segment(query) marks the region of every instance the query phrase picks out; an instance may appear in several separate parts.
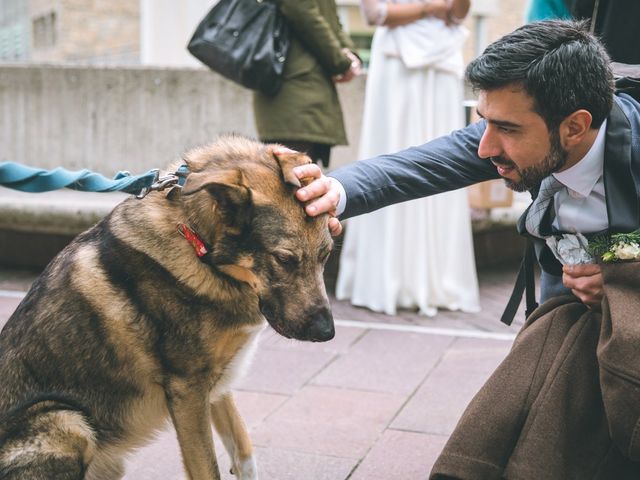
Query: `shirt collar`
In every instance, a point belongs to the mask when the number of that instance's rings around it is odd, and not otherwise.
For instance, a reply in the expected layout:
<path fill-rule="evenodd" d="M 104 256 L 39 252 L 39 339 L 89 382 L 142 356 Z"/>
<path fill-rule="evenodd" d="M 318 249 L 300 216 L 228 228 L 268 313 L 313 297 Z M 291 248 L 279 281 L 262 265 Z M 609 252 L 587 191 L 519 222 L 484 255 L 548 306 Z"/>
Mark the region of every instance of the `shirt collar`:
<path fill-rule="evenodd" d="M 603 174 L 603 169 L 605 145 L 605 134 L 607 121 L 605 120 L 601 126 L 593 144 L 585 156 L 573 166 L 563 171 L 553 173 L 554 177 L 569 189 L 574 191 L 585 197 L 589 196 L 596 184 Z"/>

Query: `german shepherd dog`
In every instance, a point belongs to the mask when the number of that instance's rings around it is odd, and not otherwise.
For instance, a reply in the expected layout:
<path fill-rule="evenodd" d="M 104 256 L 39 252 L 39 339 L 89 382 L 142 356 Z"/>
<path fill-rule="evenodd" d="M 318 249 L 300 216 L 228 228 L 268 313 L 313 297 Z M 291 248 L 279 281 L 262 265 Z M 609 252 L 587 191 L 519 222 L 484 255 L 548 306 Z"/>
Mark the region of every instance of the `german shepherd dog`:
<path fill-rule="evenodd" d="M 196 479 L 220 479 L 212 438 L 212 423 L 231 457 L 232 471 L 240 480 L 257 479 L 251 443 L 233 400 L 230 389 L 266 320 L 282 336 L 309 341 L 328 341 L 334 336 L 334 325 L 323 281 L 323 267 L 333 245 L 325 218 L 309 218 L 293 193 L 300 183 L 291 171 L 294 166 L 311 162 L 306 155 L 235 136 L 226 136 L 209 146 L 188 152 L 184 159 L 189 171 L 182 189 L 151 193 L 141 200 L 130 198 L 115 208 L 107 218 L 76 238 L 51 262 L 31 288 L 0 334 L 0 479 L 118 479 L 124 475 L 123 456 L 148 441 L 170 418 L 176 431 L 187 476 Z"/>

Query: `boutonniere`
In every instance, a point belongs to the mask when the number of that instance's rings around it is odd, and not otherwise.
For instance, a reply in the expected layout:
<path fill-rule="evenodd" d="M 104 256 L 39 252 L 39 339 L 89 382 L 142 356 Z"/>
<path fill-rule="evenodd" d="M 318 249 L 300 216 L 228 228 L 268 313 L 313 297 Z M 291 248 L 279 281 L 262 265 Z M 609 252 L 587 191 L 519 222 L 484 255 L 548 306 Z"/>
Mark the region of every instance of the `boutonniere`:
<path fill-rule="evenodd" d="M 598 236 L 592 240 L 589 246 L 593 255 L 599 258 L 604 262 L 611 262 L 640 260 L 640 229 L 633 232 Z"/>

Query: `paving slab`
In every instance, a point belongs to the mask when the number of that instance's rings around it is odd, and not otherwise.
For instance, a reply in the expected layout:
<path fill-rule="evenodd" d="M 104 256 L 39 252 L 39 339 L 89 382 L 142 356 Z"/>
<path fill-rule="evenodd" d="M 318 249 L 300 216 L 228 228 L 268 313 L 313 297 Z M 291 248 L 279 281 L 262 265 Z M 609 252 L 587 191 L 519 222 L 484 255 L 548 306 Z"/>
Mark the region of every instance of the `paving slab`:
<path fill-rule="evenodd" d="M 290 350 L 301 350 L 309 352 L 323 352 L 338 355 L 346 353 L 352 346 L 357 341 L 366 334 L 366 330 L 361 328 L 343 327 L 336 324 L 336 333 L 334 338 L 330 341 L 318 343 L 316 342 L 305 342 L 286 338 L 278 334 L 273 330 L 269 328 L 262 332 L 260 341 L 263 348 L 268 348 Z"/>
<path fill-rule="evenodd" d="M 252 436 L 255 445 L 266 447 L 293 449 L 302 452 L 356 459 L 362 458 L 391 421 L 405 400 L 404 396 L 316 386 L 307 386 L 301 390 L 269 418 L 253 431 Z"/>
<path fill-rule="evenodd" d="M 444 354 L 440 362 L 430 373 L 418 390 L 407 403 L 391 425 L 391 428 L 433 434 L 448 435 L 452 432 L 464 410 L 475 394 L 509 351 L 510 342 L 482 339 L 458 338 Z"/>
<path fill-rule="evenodd" d="M 233 394 L 237 407 L 246 425 L 249 430 L 256 427 L 283 405 L 290 397 L 288 396 L 248 391 L 244 391 L 236 389 Z"/>
<path fill-rule="evenodd" d="M 267 346 L 260 345 L 256 352 L 251 366 L 246 374 L 245 378 L 238 382 L 237 387 L 239 389 L 288 395 L 292 395 L 305 385 L 326 365 L 334 359 L 335 355 L 329 352 L 317 351 L 308 351 L 296 348 L 271 348 Z"/>
<path fill-rule="evenodd" d="M 339 480 L 349 478 L 349 474 L 356 466 L 357 460 L 348 458 L 306 453 L 293 450 L 286 450 L 275 448 L 264 449 L 259 447 L 255 449 L 260 480 Z M 228 480 L 235 479 L 236 478 L 230 476 Z"/>
<path fill-rule="evenodd" d="M 447 436 L 437 435 L 431 435 L 395 430 L 387 430 L 359 465 L 349 480 L 414 480 L 427 479 L 431 467 L 434 463 L 447 440 Z"/>
<path fill-rule="evenodd" d="M 370 330 L 357 341 L 346 354 L 341 356 L 314 378 L 313 384 L 329 386 L 408 395 L 414 391 L 437 362 L 454 339 L 452 336 L 428 337 L 422 334 L 374 330 Z"/>

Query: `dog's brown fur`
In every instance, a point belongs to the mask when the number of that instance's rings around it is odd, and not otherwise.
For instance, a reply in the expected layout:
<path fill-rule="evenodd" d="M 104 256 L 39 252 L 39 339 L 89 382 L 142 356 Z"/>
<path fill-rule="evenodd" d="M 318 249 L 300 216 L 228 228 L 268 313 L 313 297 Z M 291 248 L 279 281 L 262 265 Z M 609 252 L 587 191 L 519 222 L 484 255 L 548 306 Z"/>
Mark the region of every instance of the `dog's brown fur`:
<path fill-rule="evenodd" d="M 114 479 L 123 476 L 123 456 L 133 448 L 143 444 L 170 418 L 176 430 L 186 471 L 190 479 L 219 478 L 210 425 L 212 421 L 230 454 L 235 475 L 241 480 L 257 479 L 251 444 L 230 392 L 231 384 L 266 319 L 281 335 L 302 340 L 323 341 L 333 338 L 334 328 L 322 277 L 323 266 L 332 245 L 325 218 L 310 219 L 293 196 L 297 182 L 290 169 L 310 160 L 303 154 L 280 152 L 274 147 L 238 137 L 224 137 L 213 145 L 189 152 L 185 159 L 190 171 L 182 191 L 154 192 L 142 200 L 131 199 L 122 203 L 103 221 L 80 236 L 58 255 L 39 277 L 0 334 L 0 479 Z M 177 232 L 177 224 L 188 224 L 210 247 L 210 252 L 199 260 L 191 244 Z"/>

